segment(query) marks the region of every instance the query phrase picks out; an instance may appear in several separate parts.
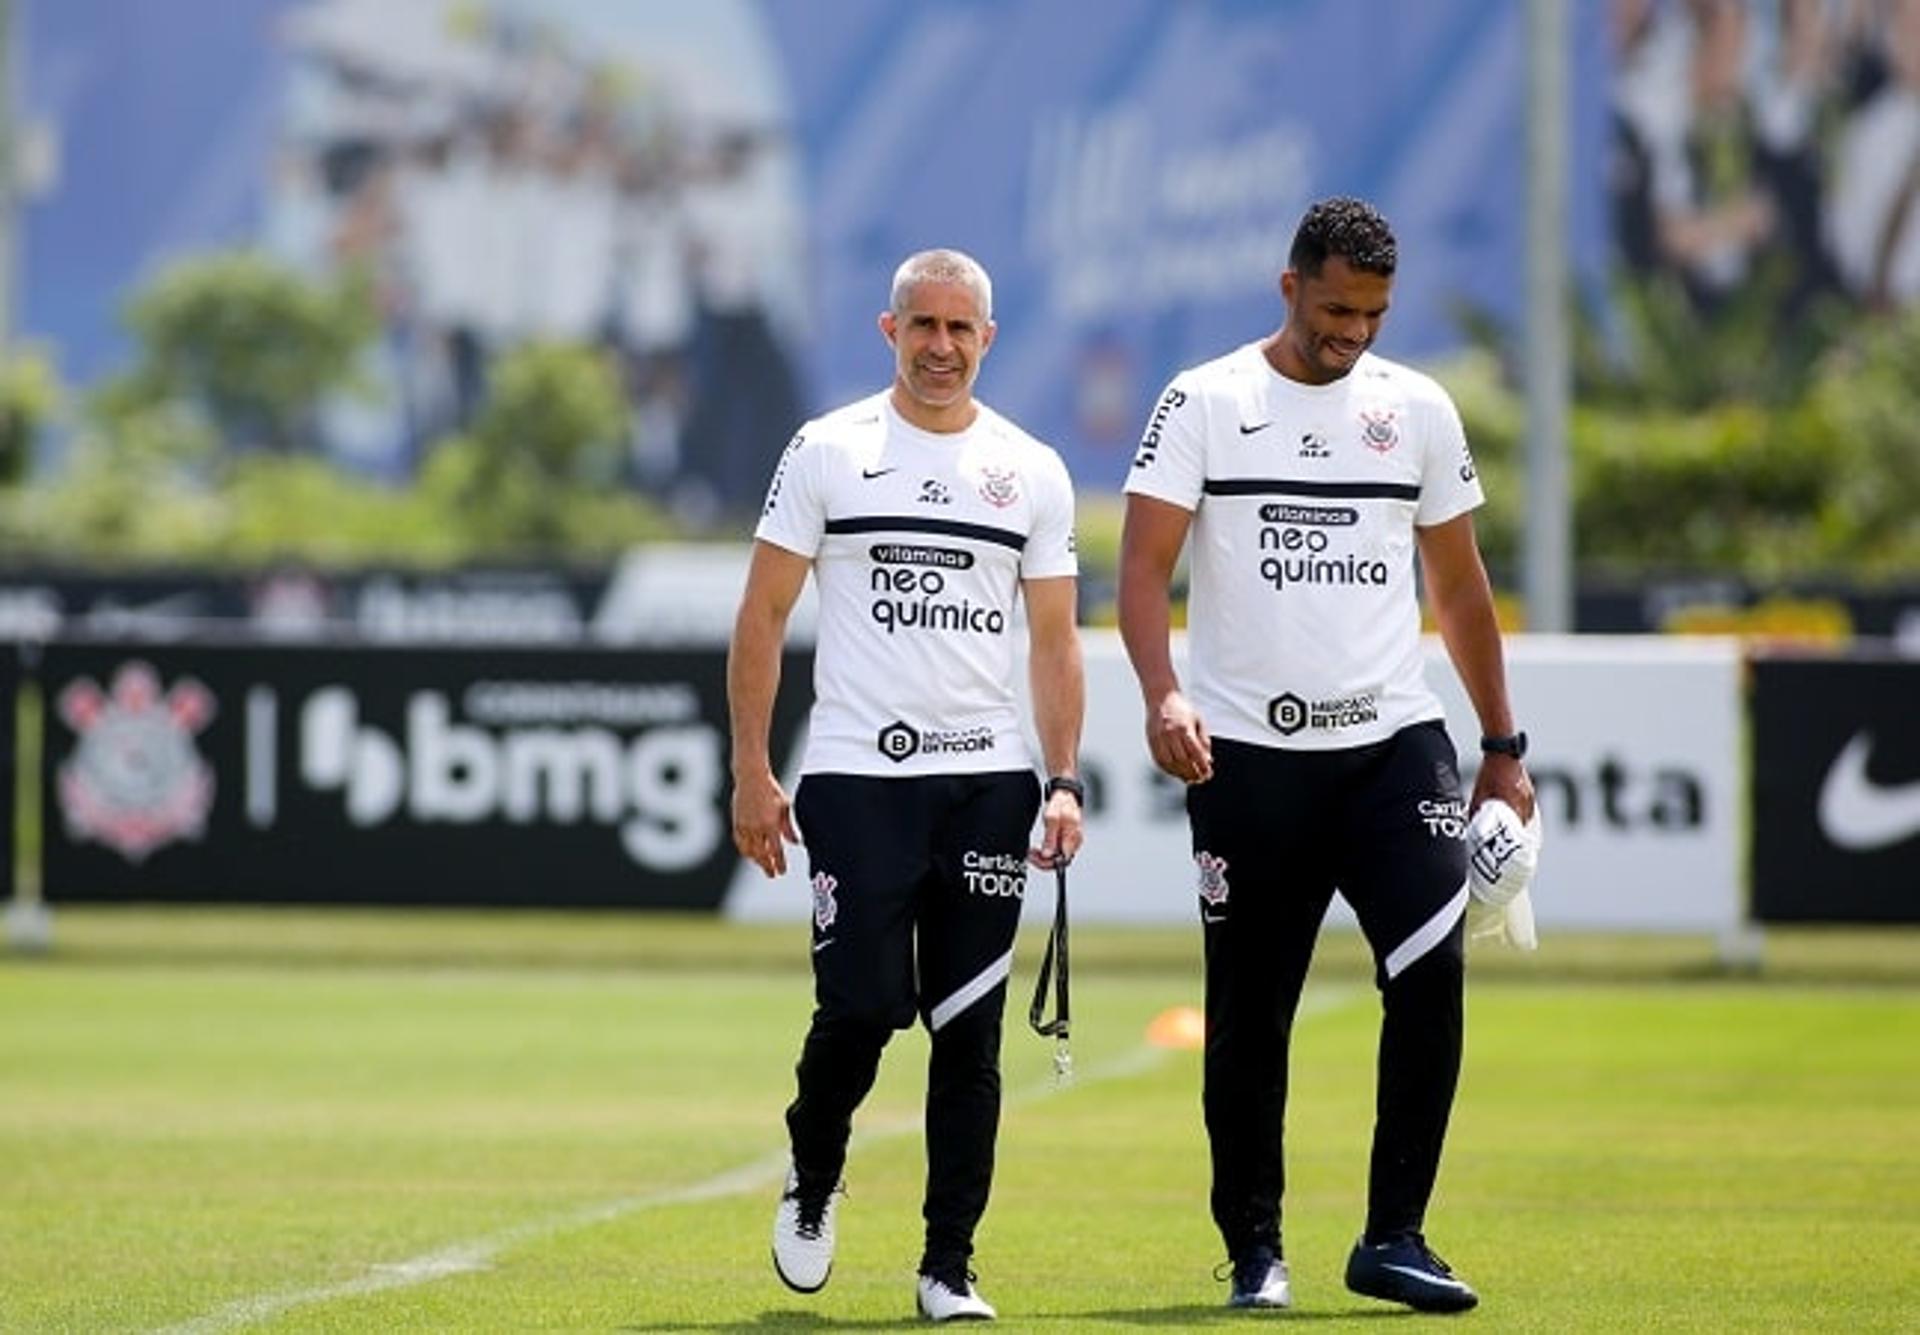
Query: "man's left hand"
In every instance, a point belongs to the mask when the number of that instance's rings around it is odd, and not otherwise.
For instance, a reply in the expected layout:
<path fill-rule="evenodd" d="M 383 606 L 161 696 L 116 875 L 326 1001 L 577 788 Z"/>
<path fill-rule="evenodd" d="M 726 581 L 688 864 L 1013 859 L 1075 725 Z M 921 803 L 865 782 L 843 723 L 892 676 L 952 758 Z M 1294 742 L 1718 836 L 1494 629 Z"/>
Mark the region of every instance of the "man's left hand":
<path fill-rule="evenodd" d="M 1034 866 L 1050 870 L 1066 866 L 1077 853 L 1083 841 L 1083 815 L 1079 801 L 1070 792 L 1058 791 L 1049 796 L 1043 810 L 1043 836 L 1040 846 L 1029 850 L 1029 860 Z"/>
<path fill-rule="evenodd" d="M 1535 802 L 1534 787 L 1522 761 L 1516 757 L 1498 753 L 1486 753 L 1483 757 L 1468 809 L 1470 814 L 1489 798 L 1499 798 L 1507 803 L 1524 823 L 1532 818 Z"/>

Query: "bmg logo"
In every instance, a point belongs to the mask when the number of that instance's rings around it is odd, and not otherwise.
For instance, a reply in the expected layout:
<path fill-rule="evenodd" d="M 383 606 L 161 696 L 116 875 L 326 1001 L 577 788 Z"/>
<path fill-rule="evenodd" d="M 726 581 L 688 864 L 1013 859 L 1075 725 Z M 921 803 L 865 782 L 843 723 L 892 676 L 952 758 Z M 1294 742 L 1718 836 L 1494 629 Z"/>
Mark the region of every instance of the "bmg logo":
<path fill-rule="evenodd" d="M 905 761 L 920 750 L 920 737 L 916 730 L 904 722 L 897 720 L 883 727 L 877 735 L 877 747 L 882 755 L 897 763 Z"/>
<path fill-rule="evenodd" d="M 1292 735 L 1305 726 L 1308 715 L 1306 702 L 1289 691 L 1275 698 L 1268 703 L 1267 715 L 1270 726 L 1283 735 Z"/>
<path fill-rule="evenodd" d="M 1186 403 L 1188 397 L 1182 390 L 1169 388 L 1163 396 L 1151 417 L 1142 439 L 1139 444 L 1133 464 L 1135 469 L 1144 469 L 1155 462 L 1165 426 L 1172 411 Z"/>

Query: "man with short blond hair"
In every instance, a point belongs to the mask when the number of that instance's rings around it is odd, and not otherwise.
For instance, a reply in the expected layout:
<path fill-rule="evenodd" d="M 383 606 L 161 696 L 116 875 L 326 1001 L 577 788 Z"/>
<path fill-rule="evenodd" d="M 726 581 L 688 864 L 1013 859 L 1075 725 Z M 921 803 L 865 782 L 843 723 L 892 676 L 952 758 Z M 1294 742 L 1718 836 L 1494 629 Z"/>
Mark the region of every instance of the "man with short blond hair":
<path fill-rule="evenodd" d="M 915 1297 L 920 1314 L 934 1320 L 994 1317 L 969 1271 L 974 1232 L 988 1201 L 999 1115 L 1001 1020 L 1028 866 L 1063 867 L 1081 844 L 1080 788 L 1075 765 L 1085 697 L 1077 632 L 1072 484 L 1058 455 L 973 397 L 973 384 L 994 336 L 990 281 L 978 262 L 955 250 L 927 250 L 905 260 L 878 325 L 895 358 L 892 387 L 802 425 L 778 465 L 768 492 L 729 656 L 736 846 L 770 876 L 785 870 L 785 845 L 804 835 L 812 888 L 815 1009 L 797 1069 L 797 1096 L 787 1111 L 793 1165 L 773 1225 L 774 1266 L 790 1288 L 811 1293 L 826 1284 L 833 1258 L 835 1213 L 853 1114 L 871 1086 L 889 1036 L 919 1019 L 930 1033 L 926 1126 L 925 1236 Z M 811 570 L 821 599 L 812 712 L 801 781 L 791 802 L 772 770 L 766 741 L 788 615 Z M 1021 726 L 1013 688 L 1017 602 L 1025 602 L 1034 721 L 1047 776 L 1043 792 Z M 1044 822 L 1038 846 L 1028 847 L 1036 811 Z"/>

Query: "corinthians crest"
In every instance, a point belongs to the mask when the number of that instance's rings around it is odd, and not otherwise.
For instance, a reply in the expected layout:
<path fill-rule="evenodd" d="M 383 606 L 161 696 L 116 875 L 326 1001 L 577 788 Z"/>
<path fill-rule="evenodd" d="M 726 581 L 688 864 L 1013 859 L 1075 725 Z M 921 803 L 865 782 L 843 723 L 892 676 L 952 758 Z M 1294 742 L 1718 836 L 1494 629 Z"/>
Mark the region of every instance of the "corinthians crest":
<path fill-rule="evenodd" d="M 1369 448 L 1383 454 L 1392 451 L 1398 443 L 1397 412 L 1392 409 L 1361 410 L 1362 439 Z"/>
<path fill-rule="evenodd" d="M 193 741 L 217 711 L 212 693 L 196 679 L 182 678 L 163 694 L 153 666 L 133 659 L 121 665 L 107 690 L 85 677 L 68 684 L 56 701 L 59 715 L 78 737 L 77 747 L 56 775 L 58 798 L 70 834 L 106 845 L 136 864 L 167 843 L 202 837 L 215 792 L 214 774 Z"/>
<path fill-rule="evenodd" d="M 1200 897 L 1206 904 L 1216 906 L 1225 902 L 1230 894 L 1226 876 L 1228 865 L 1226 860 L 1205 851 L 1200 851 L 1193 854 L 1199 872 L 1198 889 Z"/>
<path fill-rule="evenodd" d="M 988 466 L 982 468 L 980 473 L 979 494 L 989 503 L 997 508 L 1005 508 L 1019 499 L 1016 471 L 1011 469 Z"/>
<path fill-rule="evenodd" d="M 820 931 L 830 927 L 837 917 L 837 905 L 834 894 L 837 887 L 837 879 L 828 873 L 820 872 L 812 877 L 811 883 L 813 895 L 813 914 L 815 922 Z"/>

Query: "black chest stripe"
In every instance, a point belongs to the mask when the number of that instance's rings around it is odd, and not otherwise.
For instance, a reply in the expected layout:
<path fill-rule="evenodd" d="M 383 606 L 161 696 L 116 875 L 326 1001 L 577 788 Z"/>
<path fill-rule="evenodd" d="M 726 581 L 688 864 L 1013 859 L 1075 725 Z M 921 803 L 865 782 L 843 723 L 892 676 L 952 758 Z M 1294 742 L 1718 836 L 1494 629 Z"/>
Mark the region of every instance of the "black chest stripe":
<path fill-rule="evenodd" d="M 1023 551 L 1027 536 L 1013 531 L 984 525 L 916 516 L 855 516 L 826 521 L 825 532 L 831 534 L 902 532 L 936 534 L 997 544 L 1018 551 Z"/>
<path fill-rule="evenodd" d="M 1354 499 L 1381 499 L 1418 501 L 1421 489 L 1417 484 L 1381 482 L 1347 482 L 1242 478 L 1205 480 L 1203 487 L 1204 494 L 1228 496 L 1289 496 Z"/>

